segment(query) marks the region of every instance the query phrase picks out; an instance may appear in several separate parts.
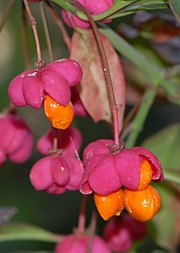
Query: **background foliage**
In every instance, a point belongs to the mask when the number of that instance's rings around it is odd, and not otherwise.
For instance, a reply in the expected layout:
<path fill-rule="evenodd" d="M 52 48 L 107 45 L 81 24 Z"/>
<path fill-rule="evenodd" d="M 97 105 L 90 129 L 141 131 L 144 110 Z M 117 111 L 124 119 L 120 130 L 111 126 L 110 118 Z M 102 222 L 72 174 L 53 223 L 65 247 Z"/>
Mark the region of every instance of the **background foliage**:
<path fill-rule="evenodd" d="M 152 94 L 152 107 L 144 109 L 149 116 L 143 120 L 144 126 L 136 144 L 141 144 L 151 149 L 161 160 L 165 173 L 165 182 L 159 188 L 163 201 L 161 210 L 149 224 L 149 234 L 142 243 L 135 245 L 135 252 L 157 253 L 164 252 L 178 252 L 178 245 L 180 241 L 180 204 L 179 200 L 180 168 L 180 115 L 179 111 L 180 95 L 179 81 L 180 77 L 180 26 L 178 22 L 180 15 L 180 4 L 178 0 L 158 0 L 135 1 L 125 0 L 123 1 L 115 1 L 114 9 L 119 5 L 126 8 L 112 15 L 113 21 L 109 28 L 101 25 L 100 30 L 107 36 L 119 54 L 121 58 L 128 86 L 126 115 L 134 104 L 138 104 L 144 93 L 144 103 L 148 102 L 150 91 L 144 92 L 149 85 L 159 88 L 155 103 Z M 3 214 L 4 209 L 0 209 L 0 252 L 28 252 L 40 250 L 44 252 L 52 251 L 57 238 L 47 231 L 54 233 L 71 233 L 77 222 L 81 196 L 79 192 L 67 192 L 63 195 L 55 196 L 49 195 L 43 192 L 38 192 L 33 189 L 29 181 L 29 172 L 32 165 L 40 156 L 34 149 L 33 155 L 28 162 L 22 165 L 15 165 L 8 162 L 0 171 L 0 207 L 13 207 L 9 213 Z M 17 1 L 11 11 L 0 35 L 0 109 L 3 110 L 8 104 L 7 88 L 11 79 L 16 75 L 23 71 L 24 67 L 22 51 L 21 22 L 21 1 Z M 111 138 L 111 131 L 105 122 L 94 123 L 90 118 L 84 119 L 76 118 L 74 123 L 81 131 L 84 137 L 83 148 L 90 142 L 99 138 Z M 28 108 L 19 108 L 19 112 L 26 120 L 32 129 L 36 140 L 49 128 L 49 124 L 44 117 L 42 111 L 33 110 Z M 61 33 L 55 23 L 47 12 L 54 50 L 56 59 L 67 57 L 68 53 Z M 39 10 L 36 4 L 31 6 L 38 25 L 38 29 L 43 50 L 43 58 L 48 57 L 46 44 Z M 16 208 L 17 212 L 12 218 L 13 222 L 29 223 L 41 227 L 44 231 L 31 227 L 15 225 L 7 228 L 6 222 Z M 28 45 L 30 49 L 32 68 L 36 58 L 36 54 L 32 32 L 28 26 Z M 2 15 L 8 1 L 0 0 L 0 14 Z M 91 211 L 94 203 L 90 201 L 89 205 L 87 223 L 89 222 Z M 136 128 L 140 122 L 134 120 L 132 125 Z M 99 231 L 103 229 L 104 223 L 101 219 Z M 130 147 L 133 140 L 127 139 L 127 143 Z M 52 0 L 61 6 L 62 1 Z M 79 16 L 83 17 L 82 13 L 74 10 Z M 97 20 L 103 16 L 96 16 Z M 70 35 L 73 31 L 67 30 Z M 141 16 L 138 11 L 142 11 Z"/>

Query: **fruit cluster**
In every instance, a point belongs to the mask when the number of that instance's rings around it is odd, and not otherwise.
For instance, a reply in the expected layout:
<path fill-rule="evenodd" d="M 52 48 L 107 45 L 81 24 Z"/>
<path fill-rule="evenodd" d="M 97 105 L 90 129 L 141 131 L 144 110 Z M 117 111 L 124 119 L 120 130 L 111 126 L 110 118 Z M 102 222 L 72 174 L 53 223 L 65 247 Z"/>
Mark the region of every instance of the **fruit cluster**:
<path fill-rule="evenodd" d="M 78 84 L 82 78 L 82 69 L 78 63 L 70 59 L 63 59 L 51 63 L 42 69 L 30 70 L 24 72 L 17 76 L 11 81 L 8 89 L 8 93 L 12 103 L 17 106 L 24 106 L 28 105 L 33 108 L 37 109 L 42 106 L 44 101 L 45 109 L 45 113 L 50 121 L 52 122 L 53 126 L 62 129 L 68 128 L 73 119 L 74 115 L 74 110 L 70 102 L 71 92 L 70 88 Z M 61 112 L 62 120 L 56 116 Z"/>
<path fill-rule="evenodd" d="M 107 224 L 104 231 L 104 237 L 105 241 L 98 236 L 94 236 L 92 242 L 92 253 L 109 253 L 113 250 L 118 251 L 124 251 L 129 249 L 132 245 L 132 241 L 141 238 L 145 235 L 146 231 L 145 225 L 141 223 L 149 220 L 156 214 L 160 207 L 161 200 L 159 194 L 150 184 L 152 181 L 159 182 L 163 179 L 163 172 L 159 161 L 155 155 L 147 149 L 142 147 L 135 147 L 127 149 L 122 145 L 115 144 L 114 140 L 109 140 L 105 139 L 92 142 L 85 149 L 83 155 L 83 161 L 80 160 L 78 153 L 82 143 L 82 137 L 80 132 L 76 128 L 71 126 L 75 114 L 81 116 L 87 116 L 88 114 L 81 101 L 76 86 L 82 79 L 83 74 L 80 64 L 71 59 L 62 59 L 50 63 L 45 66 L 44 61 L 39 61 L 37 69 L 25 71 L 14 78 L 10 83 L 8 90 L 9 97 L 14 106 L 29 106 L 35 109 L 38 109 L 44 106 L 45 114 L 52 124 L 52 129 L 40 138 L 37 143 L 37 149 L 44 157 L 35 163 L 31 169 L 30 174 L 30 179 L 31 183 L 36 190 L 44 191 L 50 194 L 61 194 L 68 190 L 79 190 L 83 194 L 89 194 L 94 193 L 94 199 L 97 209 L 104 220 L 114 217 Z M 14 162 L 21 163 L 27 160 L 31 154 L 33 142 L 32 135 L 29 128 L 21 118 L 15 114 L 10 113 L 0 116 L 0 135 L 1 139 L 0 148 L 0 166 L 4 163 L 7 158 Z M 66 253 L 84 253 L 88 251 L 90 238 L 86 233 L 75 233 L 64 237 L 56 246 L 55 253 L 65 252 Z M 74 4 L 78 9 L 77 2 L 85 7 L 91 15 L 99 14 L 111 8 L 114 4 L 114 0 L 77 0 Z M 85 29 L 90 27 L 90 22 L 81 19 L 75 15 L 62 9 L 62 17 L 68 26 L 73 27 L 79 27 Z M 130 213 L 118 220 L 115 216 L 119 216 L 124 208 Z M 32 3 L 42 1 L 40 0 L 28 0 Z M 110 20 L 101 20 L 105 23 L 110 22 Z M 138 232 L 132 230 L 138 226 Z M 104 68 L 105 75 L 107 68 Z M 113 128 L 118 131 L 118 127 Z M 114 134 L 118 136 L 119 132 Z"/>
<path fill-rule="evenodd" d="M 130 149 L 126 149 L 122 146 L 118 147 L 114 144 L 113 140 L 98 140 L 88 145 L 84 151 L 83 158 L 85 169 L 80 187 L 81 193 L 88 194 L 94 192 L 94 198 L 96 206 L 101 216 L 106 220 L 115 215 L 120 215 L 121 211 L 126 208 L 130 215 L 141 221 L 146 221 L 152 218 L 159 209 L 160 207 L 160 197 L 156 190 L 151 186 L 149 185 L 152 180 L 156 182 L 163 180 L 163 174 L 159 160 L 148 149 L 141 147 L 135 147 Z"/>
<path fill-rule="evenodd" d="M 33 108 L 37 109 L 44 105 L 45 114 L 52 123 L 53 129 L 39 140 L 37 144 L 37 148 L 42 154 L 46 156 L 35 163 L 31 170 L 30 179 L 33 186 L 38 190 L 43 190 L 49 193 L 59 194 L 64 192 L 66 190 L 77 190 L 79 187 L 84 169 L 82 163 L 77 154 L 82 142 L 82 136 L 78 130 L 70 126 L 74 116 L 74 111 L 72 103 L 70 101 L 72 88 L 72 100 L 75 106 L 75 113 L 85 116 L 87 114 L 78 96 L 78 94 L 74 86 L 77 85 L 82 78 L 82 69 L 78 63 L 70 59 L 63 59 L 51 63 L 41 69 L 26 71 L 14 78 L 10 83 L 8 91 L 11 102 L 17 106 L 23 106 L 28 105 Z M 55 148 L 53 143 L 56 138 L 57 140 L 57 144 Z"/>
<path fill-rule="evenodd" d="M 115 192 L 111 193 L 107 195 L 99 195 L 95 193 L 94 194 L 94 199 L 97 209 L 104 220 L 108 220 L 110 218 L 115 215 L 119 216 L 124 208 L 125 207 L 129 214 L 136 219 L 142 222 L 145 222 L 149 220 L 157 213 L 160 208 L 161 202 L 160 196 L 156 190 L 155 189 L 155 188 L 149 185 L 143 190 L 131 190 L 125 189 L 125 192 L 121 189 Z"/>
<path fill-rule="evenodd" d="M 40 153 L 46 156 L 34 164 L 31 170 L 30 175 L 30 180 L 32 184 L 36 190 L 42 190 L 47 192 L 51 194 L 58 194 L 62 193 L 67 190 L 78 190 L 82 177 L 84 171 L 82 163 L 77 155 L 78 150 L 79 151 L 82 141 L 82 137 L 79 131 L 75 127 L 71 127 L 65 130 L 58 130 L 53 129 L 40 138 L 37 144 L 37 148 Z M 53 144 L 54 138 L 57 138 L 57 145 L 56 149 L 53 149 Z"/>
<path fill-rule="evenodd" d="M 30 180 L 35 189 L 57 194 L 62 193 L 66 190 L 76 190 L 80 188 L 81 193 L 86 194 L 95 193 L 94 196 L 95 203 L 100 214 L 106 220 L 115 215 L 120 215 L 121 211 L 126 208 L 130 215 L 141 221 L 146 221 L 153 217 L 160 207 L 160 197 L 154 188 L 148 184 L 152 181 L 161 181 L 163 177 L 161 166 L 158 160 L 149 150 L 140 147 L 136 147 L 129 149 L 115 145 L 113 140 L 98 140 L 89 144 L 84 151 L 82 163 L 77 155 L 79 149 L 82 141 L 80 133 L 76 130 L 70 127 L 74 116 L 74 110 L 70 99 L 72 90 L 72 99 L 76 105 L 77 112 L 85 117 L 87 113 L 78 97 L 77 91 L 74 86 L 78 84 L 82 78 L 82 69 L 78 63 L 70 59 L 63 59 L 51 63 L 41 69 L 26 71 L 14 78 L 10 83 L 8 92 L 11 100 L 15 105 L 20 106 L 30 105 L 33 108 L 40 108 L 44 103 L 44 108 L 47 118 L 51 121 L 54 128 L 61 129 L 54 134 L 55 129 L 45 135 L 38 143 L 38 148 L 42 154 L 47 156 L 37 161 L 32 168 L 30 175 Z M 63 141 L 63 137 L 69 140 L 69 144 L 65 148 Z M 53 148 L 53 140 L 57 138 L 57 146 Z M 3 151 L 1 156 L 3 161 Z M 60 130 L 68 130 L 62 132 Z"/>

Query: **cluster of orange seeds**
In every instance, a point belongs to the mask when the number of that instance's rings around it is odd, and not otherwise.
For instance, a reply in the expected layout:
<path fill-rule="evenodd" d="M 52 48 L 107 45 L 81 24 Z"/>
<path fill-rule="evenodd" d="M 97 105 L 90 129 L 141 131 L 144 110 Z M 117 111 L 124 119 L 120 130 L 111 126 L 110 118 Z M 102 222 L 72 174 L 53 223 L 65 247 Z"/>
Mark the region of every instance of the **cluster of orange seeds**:
<path fill-rule="evenodd" d="M 51 121 L 53 127 L 59 129 L 64 130 L 68 128 L 71 124 L 74 117 L 74 111 L 72 103 L 70 101 L 69 104 L 67 106 L 63 106 L 56 102 L 53 98 L 48 95 L 47 95 L 44 101 L 44 108 L 46 117 Z"/>
<path fill-rule="evenodd" d="M 108 195 L 102 196 L 95 193 L 94 198 L 95 204 L 99 213 L 104 220 L 108 220 L 110 218 L 115 215 L 120 215 L 121 211 L 125 208 L 131 216 L 140 221 L 145 222 L 151 219 L 158 211 L 160 209 L 161 201 L 160 195 L 154 187 L 150 186 L 150 183 L 152 179 L 152 170 L 150 165 L 148 161 L 144 160 L 141 164 L 140 171 L 140 180 L 139 185 L 137 190 L 121 189 Z"/>

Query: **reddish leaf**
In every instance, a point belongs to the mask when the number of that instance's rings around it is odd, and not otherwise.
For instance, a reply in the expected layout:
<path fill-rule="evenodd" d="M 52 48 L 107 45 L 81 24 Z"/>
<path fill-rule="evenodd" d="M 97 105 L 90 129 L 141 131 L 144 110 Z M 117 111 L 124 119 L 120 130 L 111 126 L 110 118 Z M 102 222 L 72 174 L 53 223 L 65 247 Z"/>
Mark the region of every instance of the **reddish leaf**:
<path fill-rule="evenodd" d="M 101 60 L 95 38 L 91 30 L 87 30 L 80 33 L 74 32 L 72 40 L 71 58 L 79 62 L 83 70 L 83 79 L 81 82 L 79 87 L 80 97 L 84 105 L 84 106 L 95 122 L 102 120 L 105 120 L 112 123 L 112 118 L 106 85 Z M 121 130 L 124 113 L 125 103 L 125 83 L 124 76 L 121 64 L 118 56 L 108 40 L 103 34 L 102 38 L 108 61 L 109 65 L 115 94 L 116 102 L 118 106 L 119 110 L 119 118 L 120 128 Z"/>

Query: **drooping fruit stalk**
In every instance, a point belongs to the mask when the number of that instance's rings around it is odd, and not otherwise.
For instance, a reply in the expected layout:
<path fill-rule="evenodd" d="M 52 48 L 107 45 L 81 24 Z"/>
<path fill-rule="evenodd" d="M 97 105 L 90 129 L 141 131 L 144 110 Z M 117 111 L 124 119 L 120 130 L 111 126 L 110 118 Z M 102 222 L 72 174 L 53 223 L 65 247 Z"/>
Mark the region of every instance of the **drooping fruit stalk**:
<path fill-rule="evenodd" d="M 108 63 L 104 47 L 102 42 L 101 35 L 98 30 L 97 26 L 88 10 L 82 5 L 78 2 L 72 1 L 72 3 L 85 13 L 90 23 L 93 30 L 94 34 L 96 40 L 100 55 L 102 63 L 104 75 L 106 83 L 107 91 L 108 91 L 109 101 L 112 113 L 114 129 L 114 140 L 116 145 L 119 146 L 119 133 L 121 129 L 119 129 L 118 112 L 118 107 L 116 103 L 114 91 L 111 77 Z"/>
<path fill-rule="evenodd" d="M 41 50 L 39 38 L 36 26 L 36 21 L 32 14 L 31 10 L 29 6 L 28 0 L 23 0 L 28 16 L 30 24 L 32 28 L 35 40 L 37 53 L 38 60 L 38 64 L 37 64 L 39 69 L 43 68 L 45 63 L 42 58 L 42 52 Z"/>

